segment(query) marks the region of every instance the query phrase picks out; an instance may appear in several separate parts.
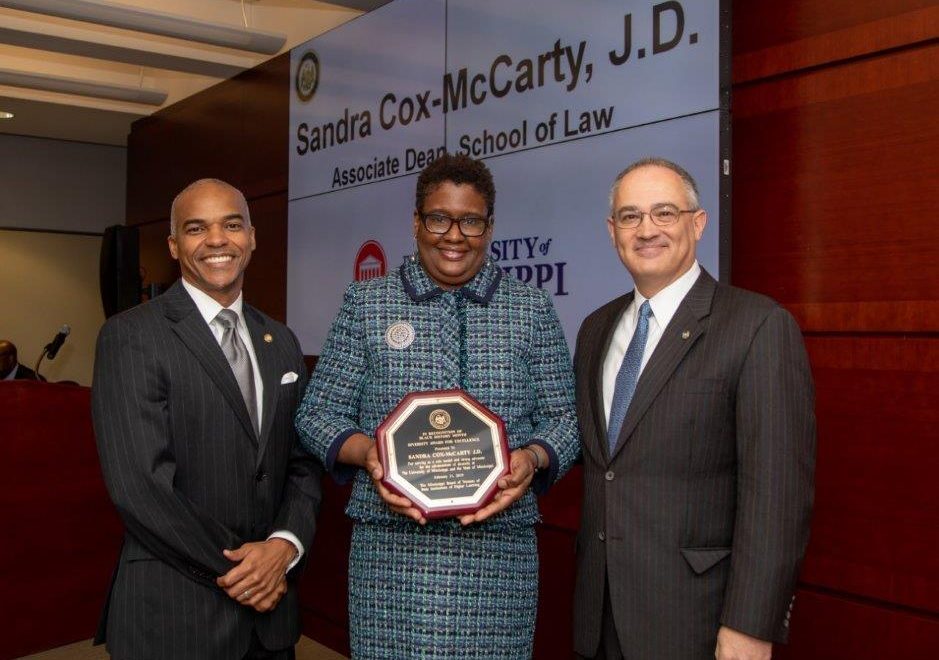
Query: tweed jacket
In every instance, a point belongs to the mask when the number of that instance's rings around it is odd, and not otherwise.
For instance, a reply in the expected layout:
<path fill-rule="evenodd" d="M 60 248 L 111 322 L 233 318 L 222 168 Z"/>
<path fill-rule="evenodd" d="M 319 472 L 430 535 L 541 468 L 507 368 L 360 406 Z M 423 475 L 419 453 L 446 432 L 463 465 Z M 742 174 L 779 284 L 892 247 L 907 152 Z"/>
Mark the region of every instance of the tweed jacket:
<path fill-rule="evenodd" d="M 541 492 L 569 469 L 579 452 L 571 359 L 559 321 L 547 293 L 504 275 L 499 267 L 488 260 L 478 274 L 459 290 L 445 291 L 434 284 L 418 261 L 409 257 L 395 273 L 349 285 L 298 413 L 297 426 L 302 442 L 340 482 L 356 478 L 347 512 L 356 521 L 405 525 L 407 519 L 391 512 L 380 498 L 363 470 L 336 462 L 341 444 L 356 431 L 373 437 L 377 427 L 408 392 L 461 387 L 505 420 L 510 449 L 533 443 L 542 445 L 551 459 L 549 468 L 538 474 L 532 488 L 510 508 L 483 524 L 493 527 L 529 525 L 537 521 L 538 513 L 533 490 Z M 413 328 L 413 342 L 402 348 L 385 336 L 392 325 L 403 322 Z"/>

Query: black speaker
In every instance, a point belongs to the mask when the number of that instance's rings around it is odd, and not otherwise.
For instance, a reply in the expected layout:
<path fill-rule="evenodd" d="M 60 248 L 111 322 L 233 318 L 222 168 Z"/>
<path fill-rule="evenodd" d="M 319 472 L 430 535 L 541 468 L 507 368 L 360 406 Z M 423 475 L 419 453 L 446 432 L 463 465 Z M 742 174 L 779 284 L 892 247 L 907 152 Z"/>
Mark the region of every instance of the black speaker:
<path fill-rule="evenodd" d="M 100 287 L 102 304 L 106 318 L 141 303 L 141 282 L 139 262 L 139 233 L 137 227 L 120 225 L 105 228 L 100 255 Z"/>

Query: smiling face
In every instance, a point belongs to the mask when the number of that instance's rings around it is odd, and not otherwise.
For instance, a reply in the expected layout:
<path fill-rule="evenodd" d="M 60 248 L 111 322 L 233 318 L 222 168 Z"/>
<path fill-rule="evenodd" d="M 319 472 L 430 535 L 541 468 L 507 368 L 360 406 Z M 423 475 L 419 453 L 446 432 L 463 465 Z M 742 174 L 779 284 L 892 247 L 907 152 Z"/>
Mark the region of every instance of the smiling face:
<path fill-rule="evenodd" d="M 185 280 L 206 293 L 226 308 L 237 299 L 242 287 L 244 271 L 256 246 L 254 229 L 251 225 L 243 198 L 232 188 L 211 181 L 191 187 L 178 198 L 174 209 L 175 223 L 175 236 L 169 236 L 168 243 L 171 256 L 179 261 L 182 275 Z"/>
<path fill-rule="evenodd" d="M 455 221 L 446 234 L 435 234 L 428 231 L 421 221 L 419 213 L 415 212 L 413 226 L 420 260 L 430 277 L 442 288 L 452 289 L 461 286 L 473 278 L 483 265 L 493 231 L 492 223 L 480 237 L 465 237 L 461 232 Z M 457 185 L 450 181 L 444 181 L 430 191 L 424 199 L 423 208 L 418 210 L 423 213 L 438 213 L 454 218 L 473 216 L 485 218 L 487 214 L 487 206 L 484 198 L 472 185 L 466 184 Z"/>
<path fill-rule="evenodd" d="M 608 219 L 608 228 L 612 242 L 622 262 L 630 273 L 640 293 L 649 299 L 684 274 L 694 263 L 696 243 L 702 236 L 707 220 L 706 211 L 698 210 L 693 213 L 682 213 L 675 224 L 664 227 L 654 224 L 648 214 L 644 215 L 638 227 L 627 229 L 617 227 Z M 682 210 L 691 209 L 686 189 L 680 176 L 671 170 L 657 165 L 642 166 L 624 176 L 616 190 L 612 209 L 614 214 L 626 210 L 645 212 L 660 204 L 670 204 Z"/>

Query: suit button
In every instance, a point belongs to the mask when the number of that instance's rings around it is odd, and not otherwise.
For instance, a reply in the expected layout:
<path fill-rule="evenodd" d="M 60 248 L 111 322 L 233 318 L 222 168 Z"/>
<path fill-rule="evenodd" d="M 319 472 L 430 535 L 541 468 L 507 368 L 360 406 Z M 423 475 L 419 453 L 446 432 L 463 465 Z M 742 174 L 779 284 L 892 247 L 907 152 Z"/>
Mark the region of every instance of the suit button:
<path fill-rule="evenodd" d="M 604 531 L 600 531 L 598 534 L 598 539 L 602 542 L 604 542 L 606 538 L 605 532 Z"/>
<path fill-rule="evenodd" d="M 268 476 L 266 472 L 259 471 L 256 475 L 256 481 L 260 483 L 266 480 Z"/>
<path fill-rule="evenodd" d="M 605 474 L 605 479 L 608 481 L 613 481 L 616 474 L 612 471 L 607 471 Z"/>

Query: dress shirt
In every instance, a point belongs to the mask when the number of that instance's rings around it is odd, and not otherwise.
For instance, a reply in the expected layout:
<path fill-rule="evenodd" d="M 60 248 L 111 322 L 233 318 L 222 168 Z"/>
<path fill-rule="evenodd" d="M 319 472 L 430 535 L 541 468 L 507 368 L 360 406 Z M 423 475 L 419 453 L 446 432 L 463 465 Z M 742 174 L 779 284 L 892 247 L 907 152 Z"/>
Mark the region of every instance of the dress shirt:
<path fill-rule="evenodd" d="M 640 375 L 654 351 L 665 330 L 681 303 L 700 275 L 701 269 L 696 260 L 691 267 L 676 280 L 648 299 L 652 310 L 646 344 L 640 366 Z M 608 424 L 617 375 L 629 344 L 637 326 L 639 307 L 647 300 L 636 288 L 633 300 L 626 308 L 618 321 L 603 363 L 602 378 L 605 418 Z"/>
<path fill-rule="evenodd" d="M 240 291 L 238 297 L 228 308 L 236 313 L 238 318 L 236 329 L 248 352 L 252 366 L 256 397 L 258 426 L 262 427 L 263 403 L 263 384 L 257 359 L 252 342 L 243 318 L 243 295 Z M 225 330 L 215 319 L 218 314 L 224 307 L 209 295 L 183 279 L 182 284 L 194 302 L 200 314 L 208 325 L 216 340 L 220 344 Z M 287 568 L 288 571 L 296 565 L 304 553 L 304 548 L 297 536 L 286 530 L 278 530 L 271 533 L 268 538 L 280 538 L 288 541 L 297 549 L 297 555 Z"/>
<path fill-rule="evenodd" d="M 11 381 L 15 380 L 17 371 L 19 367 L 18 362 L 15 362 L 10 372 L 1 380 L 7 381 Z"/>

